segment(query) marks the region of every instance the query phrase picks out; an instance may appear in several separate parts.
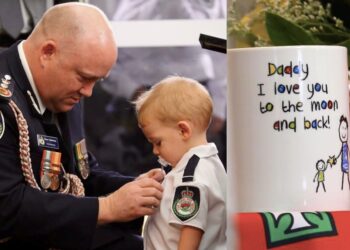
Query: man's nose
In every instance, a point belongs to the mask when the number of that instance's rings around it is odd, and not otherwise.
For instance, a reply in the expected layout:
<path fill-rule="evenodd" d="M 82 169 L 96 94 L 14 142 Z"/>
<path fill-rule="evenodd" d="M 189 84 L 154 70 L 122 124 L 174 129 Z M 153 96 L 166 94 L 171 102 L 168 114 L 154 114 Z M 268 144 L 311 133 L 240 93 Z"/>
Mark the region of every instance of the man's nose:
<path fill-rule="evenodd" d="M 90 82 L 92 83 L 84 84 L 83 86 L 80 90 L 79 92 L 82 96 L 86 97 L 90 97 L 92 94 L 95 83 L 96 82 Z"/>
<path fill-rule="evenodd" d="M 153 154 L 157 156 L 159 155 L 159 149 L 158 151 L 157 147 L 153 147 Z"/>

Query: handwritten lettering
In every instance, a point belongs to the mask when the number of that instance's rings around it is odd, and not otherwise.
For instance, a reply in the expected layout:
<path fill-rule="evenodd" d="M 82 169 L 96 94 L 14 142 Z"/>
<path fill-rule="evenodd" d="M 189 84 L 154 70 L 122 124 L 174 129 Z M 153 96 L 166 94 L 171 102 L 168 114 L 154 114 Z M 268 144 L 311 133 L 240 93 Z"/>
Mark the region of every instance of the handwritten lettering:
<path fill-rule="evenodd" d="M 316 91 L 317 92 L 322 92 L 326 94 L 328 94 L 328 88 L 327 84 L 324 84 L 317 83 L 313 84 L 309 84 L 307 85 L 307 89 L 310 94 L 311 95 L 307 98 L 309 99 L 313 98 L 313 97 Z"/>
<path fill-rule="evenodd" d="M 282 101 L 282 111 L 285 112 L 302 112 L 303 110 L 303 103 L 301 102 L 300 101 L 295 104 L 291 103 L 291 101 Z"/>
<path fill-rule="evenodd" d="M 265 96 L 265 95 L 262 90 L 262 88 L 264 84 L 262 83 L 260 83 L 258 84 L 259 88 L 259 94 L 257 95 L 261 96 Z"/>
<path fill-rule="evenodd" d="M 316 130 L 319 129 L 325 129 L 325 128 L 329 129 L 330 127 L 330 118 L 328 115 L 326 119 L 323 115 L 320 119 L 318 119 L 308 120 L 305 116 L 304 119 L 304 128 L 305 130 L 312 129 Z"/>
<path fill-rule="evenodd" d="M 263 106 L 262 102 L 260 102 L 260 111 L 262 114 L 267 112 L 271 112 L 272 111 L 274 106 L 273 105 L 273 104 L 269 102 L 264 105 Z"/>
<path fill-rule="evenodd" d="M 338 101 L 336 100 L 332 101 L 332 100 L 325 101 L 327 100 L 323 100 L 321 101 L 311 101 L 311 111 L 319 111 L 329 109 L 334 111 L 338 109 Z"/>
<path fill-rule="evenodd" d="M 299 62 L 299 64 L 295 65 L 294 66 L 291 60 L 289 65 L 285 65 L 281 64 L 282 65 L 277 65 L 273 63 L 268 63 L 268 76 L 271 76 L 276 74 L 281 76 L 285 76 L 290 75 L 288 76 L 293 77 L 293 75 L 299 75 L 301 76 L 301 80 L 305 80 L 308 77 L 309 73 L 309 68 L 308 64 L 304 64 Z"/>
<path fill-rule="evenodd" d="M 285 119 L 283 120 L 279 120 L 275 122 L 274 121 L 273 128 L 274 130 L 279 131 L 287 130 L 291 130 L 295 132 L 296 132 L 297 128 L 296 123 L 296 119 L 294 116 L 294 119 L 289 121 Z"/>
<path fill-rule="evenodd" d="M 262 99 L 259 103 L 259 110 L 261 114 L 272 113 L 278 110 L 282 117 L 277 117 L 272 124 L 272 129 L 279 132 L 288 131 L 297 132 L 297 128 L 307 131 L 317 131 L 331 128 L 331 118 L 327 113 L 335 111 L 339 109 L 339 104 L 337 99 L 329 98 L 331 84 L 318 82 L 316 76 L 308 79 L 308 82 L 303 81 L 309 77 L 309 63 L 301 62 L 296 63 L 291 60 L 289 64 L 278 64 L 270 62 L 267 63 L 268 69 L 267 77 L 274 76 L 280 76 L 280 78 L 273 77 L 271 82 L 257 82 L 257 95 Z M 283 114 L 291 114 L 295 112 L 295 117 L 283 117 Z M 302 113 L 307 111 L 306 115 L 302 116 L 296 113 Z M 276 98 L 269 100 L 269 94 Z M 272 116 L 267 114 L 266 117 L 276 117 L 273 113 Z M 319 113 L 319 117 L 315 117 L 314 113 Z"/>
<path fill-rule="evenodd" d="M 300 88 L 299 84 L 277 84 L 275 81 L 274 88 L 274 93 L 275 95 L 280 94 L 285 94 L 283 93 L 289 94 L 293 93 L 294 94 L 300 94 L 299 89 Z"/>

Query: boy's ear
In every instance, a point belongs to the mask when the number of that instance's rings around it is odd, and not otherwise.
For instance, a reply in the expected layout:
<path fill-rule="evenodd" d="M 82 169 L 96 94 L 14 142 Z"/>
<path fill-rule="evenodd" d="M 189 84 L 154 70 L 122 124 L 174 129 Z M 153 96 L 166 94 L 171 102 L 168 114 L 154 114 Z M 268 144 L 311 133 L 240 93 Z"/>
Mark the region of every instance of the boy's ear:
<path fill-rule="evenodd" d="M 182 135 L 185 140 L 191 137 L 192 133 L 192 127 L 191 127 L 189 122 L 185 121 L 179 121 L 177 124 L 177 125 L 179 129 L 180 134 Z"/>

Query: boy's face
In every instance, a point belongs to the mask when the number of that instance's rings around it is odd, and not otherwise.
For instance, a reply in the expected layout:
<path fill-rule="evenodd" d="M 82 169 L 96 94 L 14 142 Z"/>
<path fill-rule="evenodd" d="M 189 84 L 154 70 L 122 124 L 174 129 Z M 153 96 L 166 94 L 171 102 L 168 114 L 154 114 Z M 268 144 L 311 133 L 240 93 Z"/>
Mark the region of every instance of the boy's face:
<path fill-rule="evenodd" d="M 174 168 L 178 162 L 182 157 L 188 150 L 188 147 L 185 141 L 181 132 L 181 129 L 174 124 L 173 126 L 162 123 L 156 119 L 152 119 L 147 122 L 143 127 L 142 125 L 142 130 L 148 140 L 153 146 L 153 153 L 157 156 L 162 158 L 166 161 Z"/>

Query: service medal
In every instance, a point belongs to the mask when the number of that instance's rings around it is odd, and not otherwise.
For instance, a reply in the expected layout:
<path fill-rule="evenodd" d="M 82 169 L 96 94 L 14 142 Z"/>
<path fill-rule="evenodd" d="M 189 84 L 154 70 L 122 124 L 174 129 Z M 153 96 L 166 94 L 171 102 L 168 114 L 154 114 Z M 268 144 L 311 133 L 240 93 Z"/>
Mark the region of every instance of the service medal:
<path fill-rule="evenodd" d="M 88 177 L 89 173 L 89 167 L 88 162 L 84 159 L 82 159 L 78 161 L 78 163 L 79 171 L 83 179 L 86 179 Z"/>
<path fill-rule="evenodd" d="M 42 188 L 46 190 L 50 187 L 51 183 L 51 179 L 48 173 L 45 171 L 42 175 L 40 181 Z"/>
<path fill-rule="evenodd" d="M 60 183 L 59 176 L 55 174 L 53 174 L 51 178 L 51 182 L 50 189 L 53 191 L 59 190 L 58 189 L 60 185 Z"/>
<path fill-rule="evenodd" d="M 41 164 L 41 170 L 40 174 L 41 178 L 41 185 L 45 190 L 49 188 L 53 191 L 55 191 L 59 188 L 60 184 L 61 161 L 61 153 L 48 150 L 43 150 L 43 154 Z"/>
<path fill-rule="evenodd" d="M 83 179 L 87 179 L 89 175 L 90 171 L 90 169 L 88 159 L 88 154 L 86 146 L 86 142 L 85 139 L 82 139 L 81 141 L 76 144 L 75 143 L 74 149 L 75 147 L 75 155 L 76 163 L 78 170 L 80 174 Z"/>

